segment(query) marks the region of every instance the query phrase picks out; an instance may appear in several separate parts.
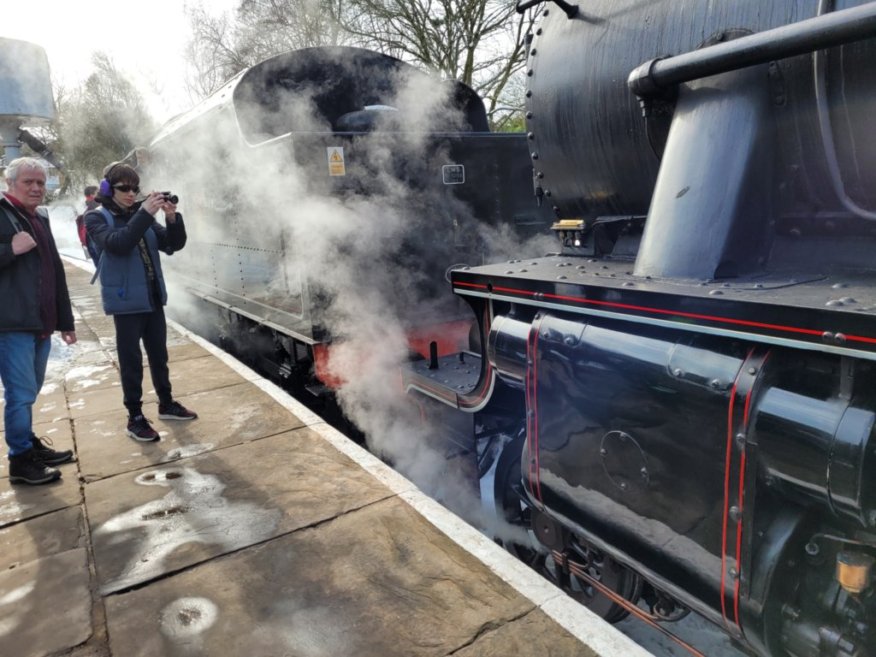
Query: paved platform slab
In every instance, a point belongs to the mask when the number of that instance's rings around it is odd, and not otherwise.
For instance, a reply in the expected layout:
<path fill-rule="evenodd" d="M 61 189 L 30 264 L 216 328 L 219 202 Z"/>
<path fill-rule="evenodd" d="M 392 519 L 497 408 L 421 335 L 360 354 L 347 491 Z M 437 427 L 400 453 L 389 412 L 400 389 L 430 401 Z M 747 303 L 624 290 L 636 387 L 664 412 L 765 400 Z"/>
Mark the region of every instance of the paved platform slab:
<path fill-rule="evenodd" d="M 110 599 L 107 606 L 114 655 L 187 655 L 195 645 L 200 654 L 429 656 L 445 656 L 475 641 L 484 632 L 532 613 L 534 606 L 482 565 L 470 563 L 470 556 L 398 499 L 391 499 L 311 529 L 295 533 L 140 590 Z"/>
<path fill-rule="evenodd" d="M 53 654 L 86 641 L 92 633 L 92 607 L 86 549 L 78 548 L 35 560 L 17 568 L 0 573 L 0 656 L 33 657 Z"/>
<path fill-rule="evenodd" d="M 170 367 L 170 380 L 174 397 L 181 397 L 207 390 L 215 390 L 220 388 L 239 384 L 245 381 L 242 376 L 217 359 L 209 357 L 193 358 L 184 361 L 186 367 Z M 144 367 L 144 396 L 151 395 L 154 399 L 155 392 L 151 385 L 150 368 Z"/>
<path fill-rule="evenodd" d="M 107 399 L 99 399 L 95 394 L 88 403 L 116 409 L 74 420 L 82 477 L 90 481 L 152 465 L 173 461 L 181 458 L 280 433 L 303 426 L 303 421 L 272 402 L 265 393 L 248 382 L 178 398 L 183 404 L 197 412 L 200 417 L 196 422 L 165 421 L 157 419 L 157 403 L 144 404 L 144 415 L 151 420 L 161 439 L 156 443 L 137 443 L 126 436 L 127 413 L 120 405 L 120 400 L 111 393 Z"/>
<path fill-rule="evenodd" d="M 231 551 L 348 513 L 390 496 L 392 492 L 306 428 L 186 459 L 172 466 L 148 469 L 97 482 L 86 487 L 86 500 L 101 591 L 105 593 L 124 589 Z"/>
<path fill-rule="evenodd" d="M 81 500 L 81 492 L 79 483 L 75 474 L 75 464 L 60 466 L 67 476 L 56 482 L 40 486 L 15 485 L 10 483 L 8 478 L 0 479 L 0 527 L 2 527 L 31 518 L 79 504 Z"/>
<path fill-rule="evenodd" d="M 71 506 L 61 510 L 36 517 L 26 522 L 20 522 L 0 530 L 0 572 L 13 569 L 35 560 L 78 548 L 86 548 L 86 530 L 80 506 Z"/>

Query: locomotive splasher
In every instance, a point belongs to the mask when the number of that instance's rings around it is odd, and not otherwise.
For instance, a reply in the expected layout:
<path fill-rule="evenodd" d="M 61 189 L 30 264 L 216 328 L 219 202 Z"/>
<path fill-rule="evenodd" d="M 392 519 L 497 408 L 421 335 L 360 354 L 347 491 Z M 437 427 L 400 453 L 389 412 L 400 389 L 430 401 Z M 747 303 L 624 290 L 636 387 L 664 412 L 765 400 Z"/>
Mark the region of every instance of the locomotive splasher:
<path fill-rule="evenodd" d="M 508 546 L 611 621 L 631 612 L 653 624 L 675 619 L 691 608 L 712 620 L 749 649 L 763 655 L 872 655 L 876 641 L 873 565 L 876 560 L 876 270 L 873 255 L 876 244 L 876 139 L 871 118 L 876 108 L 876 2 L 691 2 L 600 2 L 547 4 L 530 48 L 527 116 L 535 193 L 554 208 L 563 252 L 557 256 L 453 271 L 452 288 L 475 308 L 485 345 L 478 381 L 458 382 L 470 394 L 461 394 L 415 363 L 405 377 L 409 391 L 427 400 L 435 417 L 470 412 L 485 505 L 530 529 L 531 541 Z M 632 606 L 642 599 L 650 611 Z"/>

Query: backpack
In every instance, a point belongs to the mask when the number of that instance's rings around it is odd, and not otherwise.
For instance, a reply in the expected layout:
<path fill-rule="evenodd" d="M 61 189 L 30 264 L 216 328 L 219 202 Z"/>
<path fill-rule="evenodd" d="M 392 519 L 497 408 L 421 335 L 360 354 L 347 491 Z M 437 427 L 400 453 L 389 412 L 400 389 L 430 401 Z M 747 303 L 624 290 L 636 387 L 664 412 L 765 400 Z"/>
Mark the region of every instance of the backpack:
<path fill-rule="evenodd" d="M 84 219 L 84 213 L 83 213 L 76 216 L 75 220 L 75 224 L 77 229 L 77 233 L 81 244 L 84 246 L 86 245 L 86 233 Z"/>
<path fill-rule="evenodd" d="M 96 243 L 91 235 L 86 230 L 86 248 L 95 266 L 95 273 L 92 279 L 92 285 L 96 279 L 100 270 L 102 250 Z M 108 227 L 114 228 L 114 218 L 110 211 L 104 207 L 100 207 L 99 210 L 103 215 Z"/>

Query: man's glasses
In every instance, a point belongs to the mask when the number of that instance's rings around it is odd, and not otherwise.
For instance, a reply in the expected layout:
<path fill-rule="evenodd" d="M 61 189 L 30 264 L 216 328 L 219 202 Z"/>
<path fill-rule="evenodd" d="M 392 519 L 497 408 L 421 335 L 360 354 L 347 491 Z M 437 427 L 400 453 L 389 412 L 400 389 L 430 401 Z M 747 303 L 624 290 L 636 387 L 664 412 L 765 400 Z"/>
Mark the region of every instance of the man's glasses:
<path fill-rule="evenodd" d="M 135 194 L 140 192 L 139 186 L 133 185 L 123 184 L 113 186 L 113 189 L 117 190 L 121 192 L 125 193 L 133 191 Z"/>

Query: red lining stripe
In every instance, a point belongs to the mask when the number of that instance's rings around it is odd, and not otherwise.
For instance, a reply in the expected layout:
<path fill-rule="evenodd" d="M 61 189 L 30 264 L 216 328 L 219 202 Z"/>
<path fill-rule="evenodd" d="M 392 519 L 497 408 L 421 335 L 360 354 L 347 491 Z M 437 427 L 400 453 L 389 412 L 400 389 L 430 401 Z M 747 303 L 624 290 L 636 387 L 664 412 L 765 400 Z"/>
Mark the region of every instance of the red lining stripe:
<path fill-rule="evenodd" d="M 726 595 L 725 591 L 727 570 L 727 561 L 726 554 L 729 512 L 730 466 L 732 451 L 732 436 L 733 414 L 739 376 L 743 373 L 741 367 L 731 390 L 728 408 L 727 437 L 725 455 L 725 473 L 723 514 L 721 548 L 721 571 L 720 589 L 722 617 L 729 630 L 726 604 Z"/>
<path fill-rule="evenodd" d="M 538 364 L 538 340 L 541 320 L 539 320 L 538 327 L 534 327 L 533 351 L 532 356 L 533 378 L 532 404 L 534 428 L 535 450 L 535 478 L 537 489 L 537 499 L 543 503 L 540 485 L 539 437 L 537 398 Z"/>
<path fill-rule="evenodd" d="M 529 474 L 530 493 L 535 496 L 533 465 L 536 461 L 533 455 L 532 426 L 532 416 L 529 411 L 531 407 L 532 383 L 532 372 L 530 364 L 532 360 L 531 350 L 532 352 L 531 340 L 528 336 L 526 344 L 527 367 L 525 375 L 525 399 L 526 417 L 527 451 L 528 459 L 527 466 Z"/>
<path fill-rule="evenodd" d="M 484 383 L 480 390 L 477 391 L 477 396 L 473 398 L 469 396 L 456 396 L 459 400 L 459 406 L 468 408 L 476 406 L 481 403 L 486 396 L 490 388 L 490 384 L 492 375 L 492 367 L 489 359 L 484 356 L 485 361 L 485 365 L 483 381 Z M 486 305 L 484 309 L 484 336 L 489 337 L 491 324 L 491 319 L 490 306 Z"/>
<path fill-rule="evenodd" d="M 742 545 L 743 523 L 741 519 L 737 526 L 736 556 L 737 566 L 740 571 L 740 577 L 736 580 L 734 592 L 734 612 L 737 625 L 742 629 L 739 612 L 741 569 Z M 745 479 L 747 458 L 747 450 L 744 449 L 741 456 L 738 493 L 740 518 L 744 516 L 745 492 Z M 757 382 L 755 378 L 746 396 L 743 414 L 743 431 L 747 433 L 749 425 L 751 404 Z M 758 371 L 762 372 L 771 352 L 767 352 L 758 366 Z"/>
<path fill-rule="evenodd" d="M 740 581 L 742 574 L 741 567 L 742 537 L 742 520 L 744 493 L 744 476 L 746 465 L 746 454 L 743 450 L 740 461 L 740 475 L 738 491 L 739 507 L 739 512 L 740 516 L 737 525 L 736 548 L 736 559 L 738 574 L 735 582 L 734 591 L 734 613 L 736 625 L 742 629 L 740 619 L 739 609 L 740 589 Z M 749 398 L 752 392 L 749 391 Z M 749 402 L 747 398 L 746 405 Z"/>
<path fill-rule="evenodd" d="M 560 295 L 543 292 L 535 292 L 504 287 L 494 286 L 491 291 L 533 297 L 540 295 L 544 298 L 629 310 L 730 324 L 821 337 L 825 331 L 732 318 L 680 311 L 589 299 L 583 297 L 567 295 Z M 876 344 L 876 338 L 856 335 L 846 335 L 846 340 L 871 344 Z M 461 282 L 455 282 L 453 285 L 478 289 L 489 289 L 487 285 Z"/>
<path fill-rule="evenodd" d="M 702 320 L 724 322 L 734 324 L 785 331 L 817 336 L 821 336 L 824 331 L 794 327 L 730 318 L 656 308 L 613 302 L 601 301 L 565 295 L 556 295 L 548 293 L 538 293 L 547 298 L 584 303 L 592 305 L 647 312 Z M 493 287 L 494 291 L 509 292 L 533 296 L 537 293 L 523 291 L 507 288 Z"/>
<path fill-rule="evenodd" d="M 527 366 L 525 380 L 525 401 L 527 413 L 526 417 L 527 445 L 530 492 L 538 501 L 542 502 L 539 473 L 537 395 L 537 352 L 538 328 L 533 321 L 530 330 L 530 335 L 527 339 Z"/>

